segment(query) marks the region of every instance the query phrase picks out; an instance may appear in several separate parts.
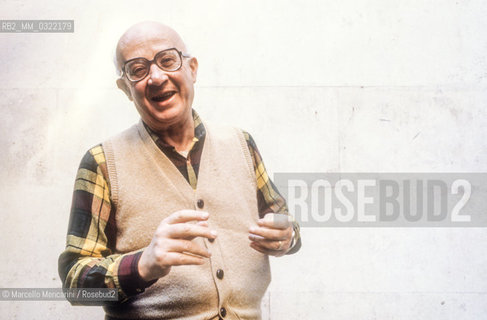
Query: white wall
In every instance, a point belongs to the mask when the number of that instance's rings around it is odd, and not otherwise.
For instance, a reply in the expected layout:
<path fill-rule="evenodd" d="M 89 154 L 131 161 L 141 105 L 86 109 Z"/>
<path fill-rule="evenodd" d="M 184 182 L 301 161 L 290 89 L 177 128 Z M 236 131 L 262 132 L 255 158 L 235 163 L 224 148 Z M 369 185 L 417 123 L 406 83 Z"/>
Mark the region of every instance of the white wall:
<path fill-rule="evenodd" d="M 0 1 L 1 19 L 75 19 L 74 34 L 0 34 L 1 168 L 0 287 L 60 287 L 56 259 L 64 247 L 74 176 L 82 155 L 90 147 L 137 121 L 137 112 L 116 86 L 111 54 L 119 36 L 129 25 L 142 20 L 160 20 L 179 30 L 200 62 L 195 107 L 204 119 L 231 123 L 247 129 L 255 138 L 270 172 L 409 172 L 487 172 L 487 138 L 487 3 L 483 1 L 424 0 L 258 1 L 129 1 Z M 303 248 L 297 255 L 272 260 L 273 281 L 264 302 L 266 319 L 485 319 L 487 312 L 487 233 L 485 229 L 360 229 L 302 228 Z M 0 319 L 71 319 L 102 318 L 103 312 L 97 307 L 72 307 L 66 302 L 0 302 Z"/>

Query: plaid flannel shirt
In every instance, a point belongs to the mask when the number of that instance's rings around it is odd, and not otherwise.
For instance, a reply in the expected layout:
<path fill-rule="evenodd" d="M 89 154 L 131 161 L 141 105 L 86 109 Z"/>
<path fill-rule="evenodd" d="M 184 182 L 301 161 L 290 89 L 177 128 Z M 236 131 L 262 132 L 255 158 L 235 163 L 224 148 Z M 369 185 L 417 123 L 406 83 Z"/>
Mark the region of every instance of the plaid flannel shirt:
<path fill-rule="evenodd" d="M 65 250 L 59 257 L 59 273 L 63 282 L 63 287 L 72 288 L 117 288 L 119 295 L 119 300 L 123 301 L 132 296 L 142 292 L 156 280 L 146 282 L 142 280 L 138 272 L 138 262 L 142 254 L 143 249 L 134 252 L 123 254 L 115 253 L 116 229 L 115 215 L 117 210 L 112 204 L 110 197 L 110 183 L 108 175 L 105 155 L 101 144 L 92 148 L 86 153 L 81 162 L 76 176 Z M 196 188 L 200 160 L 206 131 L 197 113 L 193 109 L 193 117 L 195 125 L 194 138 L 187 158 L 177 152 L 174 147 L 165 143 L 153 132 L 146 126 L 153 139 L 159 147 L 178 169 L 192 187 Z M 284 199 L 268 176 L 260 154 L 252 137 L 244 131 L 244 135 L 251 155 L 256 176 L 259 217 L 271 212 L 288 214 L 287 206 Z M 301 244 L 298 224 L 293 222 L 294 244 L 288 254 L 298 251 Z"/>

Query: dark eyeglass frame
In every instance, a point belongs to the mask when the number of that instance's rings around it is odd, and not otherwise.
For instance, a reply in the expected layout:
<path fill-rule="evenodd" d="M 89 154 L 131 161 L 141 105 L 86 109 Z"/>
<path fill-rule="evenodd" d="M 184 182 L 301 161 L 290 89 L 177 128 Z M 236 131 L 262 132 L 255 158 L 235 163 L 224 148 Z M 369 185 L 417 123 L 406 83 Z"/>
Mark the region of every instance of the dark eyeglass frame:
<path fill-rule="evenodd" d="M 125 61 L 121 68 L 122 74 L 120 78 L 126 77 L 129 81 L 133 83 L 138 82 L 146 78 L 150 71 L 150 67 L 155 61 L 156 63 L 157 67 L 166 72 L 174 72 L 179 70 L 182 66 L 183 62 L 183 58 L 190 58 L 191 56 L 187 54 L 184 53 L 176 48 L 172 47 L 174 48 L 169 48 L 161 51 L 157 53 L 156 54 L 152 60 L 149 60 L 145 58 L 141 57 L 134 58 L 129 60 Z M 144 61 L 148 64 L 149 68 L 148 67 L 147 72 L 141 79 L 137 80 L 134 80 L 130 79 L 125 69 L 128 63 L 138 60 Z M 175 51 L 178 53 L 180 62 L 179 67 L 173 70 L 168 70 L 157 64 L 157 59 L 159 56 L 168 51 Z"/>

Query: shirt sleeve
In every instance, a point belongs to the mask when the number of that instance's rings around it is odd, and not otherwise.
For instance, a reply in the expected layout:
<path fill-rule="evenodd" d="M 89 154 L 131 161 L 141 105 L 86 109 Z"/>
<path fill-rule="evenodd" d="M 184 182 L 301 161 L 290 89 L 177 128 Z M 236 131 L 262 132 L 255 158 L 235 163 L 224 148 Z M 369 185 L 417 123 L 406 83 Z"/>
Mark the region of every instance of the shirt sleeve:
<path fill-rule="evenodd" d="M 271 212 L 276 213 L 280 213 L 290 215 L 284 197 L 279 192 L 277 188 L 269 177 L 263 162 L 262 158 L 254 140 L 248 132 L 243 131 L 244 136 L 248 146 L 251 155 L 256 176 L 257 186 L 257 195 L 259 215 L 262 219 L 266 214 Z M 294 219 L 292 220 L 294 234 L 290 249 L 286 254 L 292 254 L 298 251 L 301 247 L 300 226 Z"/>
<path fill-rule="evenodd" d="M 102 146 L 98 145 L 88 151 L 82 159 L 76 177 L 66 241 L 66 247 L 60 256 L 58 262 L 59 274 L 63 283 L 63 288 L 115 288 L 118 292 L 119 302 L 124 302 L 130 297 L 142 292 L 156 281 L 145 282 L 138 273 L 138 262 L 142 254 L 142 250 L 125 254 L 114 253 L 116 237 L 115 209 L 110 200 L 110 190 L 105 158 Z M 78 301 L 71 301 L 72 304 L 84 304 Z"/>

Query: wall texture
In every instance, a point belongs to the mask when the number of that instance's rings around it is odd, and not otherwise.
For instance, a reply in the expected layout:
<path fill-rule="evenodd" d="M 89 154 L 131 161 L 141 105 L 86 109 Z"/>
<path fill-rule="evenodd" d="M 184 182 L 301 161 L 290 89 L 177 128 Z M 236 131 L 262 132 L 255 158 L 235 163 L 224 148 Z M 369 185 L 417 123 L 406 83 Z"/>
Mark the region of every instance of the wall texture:
<path fill-rule="evenodd" d="M 143 19 L 166 22 L 181 33 L 200 63 L 194 106 L 204 119 L 229 123 L 245 128 L 254 136 L 270 172 L 487 172 L 487 3 L 483 1 L 424 0 L 258 1 L 148 1 L 137 4 L 133 1 L 50 1 L 46 2 L 4 0 L 0 2 L 1 19 L 75 19 L 74 34 L 0 34 L 0 106 L 2 121 L 0 138 L 2 222 L 0 226 L 0 287 L 60 287 L 56 259 L 63 249 L 75 172 L 85 150 L 138 120 L 137 112 L 116 85 L 112 57 L 117 39 L 128 26 Z M 484 319 L 487 312 L 487 233 L 485 229 L 360 229 L 302 228 L 303 248 L 297 255 L 272 260 L 273 281 L 263 303 L 264 319 Z M 66 302 L 0 302 L 0 319 L 102 319 L 103 313 L 99 307 L 72 307 Z"/>

